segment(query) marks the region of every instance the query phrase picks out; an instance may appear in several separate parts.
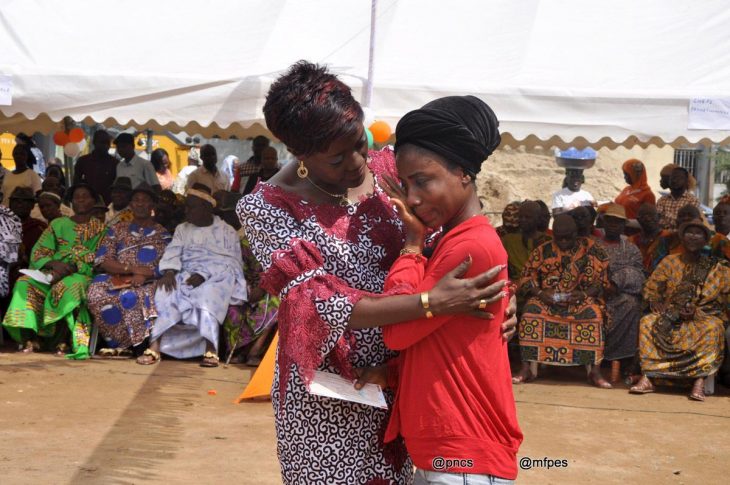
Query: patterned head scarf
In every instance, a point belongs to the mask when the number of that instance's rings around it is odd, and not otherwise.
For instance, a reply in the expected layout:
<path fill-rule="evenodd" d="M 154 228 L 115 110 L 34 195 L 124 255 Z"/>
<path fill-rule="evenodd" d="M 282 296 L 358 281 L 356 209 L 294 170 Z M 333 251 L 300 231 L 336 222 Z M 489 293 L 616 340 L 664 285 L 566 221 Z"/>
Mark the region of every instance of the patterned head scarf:
<path fill-rule="evenodd" d="M 506 228 L 516 229 L 519 228 L 519 220 L 518 216 L 521 203 L 519 202 L 512 202 L 507 205 L 503 211 L 502 216 L 503 225 Z"/>
<path fill-rule="evenodd" d="M 500 144 L 501 138 L 498 128 L 499 124 L 496 116 L 490 107 L 480 99 L 473 96 L 449 96 L 434 100 L 421 108 L 407 113 L 399 122 L 396 128 L 396 138 L 395 151 L 408 143 L 431 151 L 460 166 L 473 178 L 480 170 L 482 164 Z"/>
<path fill-rule="evenodd" d="M 646 169 L 643 163 L 637 159 L 630 159 L 623 162 L 622 169 L 624 173 L 628 174 L 631 181 L 631 186 L 636 189 L 648 187 Z"/>

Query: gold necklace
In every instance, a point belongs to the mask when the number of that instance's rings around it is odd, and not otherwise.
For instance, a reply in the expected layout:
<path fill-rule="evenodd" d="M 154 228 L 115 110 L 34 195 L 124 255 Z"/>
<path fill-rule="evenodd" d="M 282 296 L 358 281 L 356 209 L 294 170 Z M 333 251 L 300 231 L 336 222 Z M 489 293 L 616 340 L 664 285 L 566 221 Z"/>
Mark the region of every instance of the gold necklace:
<path fill-rule="evenodd" d="M 339 204 L 341 207 L 345 207 L 351 204 L 351 202 L 347 196 L 347 192 L 340 194 L 336 194 L 329 192 L 318 185 L 314 182 L 308 177 L 305 179 L 316 188 L 327 195 L 331 197 L 339 200 Z"/>

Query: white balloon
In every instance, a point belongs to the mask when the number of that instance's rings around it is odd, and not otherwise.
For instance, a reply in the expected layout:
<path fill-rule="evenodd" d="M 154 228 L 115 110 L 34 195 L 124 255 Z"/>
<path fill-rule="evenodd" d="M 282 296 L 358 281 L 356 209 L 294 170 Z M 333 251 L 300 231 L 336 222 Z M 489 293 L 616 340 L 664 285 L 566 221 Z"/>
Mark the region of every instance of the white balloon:
<path fill-rule="evenodd" d="M 64 146 L 64 154 L 69 157 L 74 158 L 80 154 L 81 150 L 78 143 L 70 142 Z"/>

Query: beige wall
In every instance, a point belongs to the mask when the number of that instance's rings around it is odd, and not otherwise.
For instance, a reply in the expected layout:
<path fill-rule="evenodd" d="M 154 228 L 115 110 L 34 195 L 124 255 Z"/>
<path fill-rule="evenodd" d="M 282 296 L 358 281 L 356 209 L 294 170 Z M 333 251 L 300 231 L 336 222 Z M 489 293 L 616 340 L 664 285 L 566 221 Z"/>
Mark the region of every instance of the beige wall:
<path fill-rule="evenodd" d="M 542 199 L 550 206 L 553 193 L 561 188 L 565 170 L 556 165 L 552 149 L 533 148 L 529 149 L 522 147 L 515 148 L 505 147 L 496 151 L 485 164 L 477 180 L 477 186 L 487 212 L 501 212 L 506 204 L 513 200 Z M 623 162 L 631 158 L 637 158 L 645 163 L 649 183 L 656 193 L 659 189 L 659 172 L 664 165 L 672 162 L 674 150 L 671 146 L 658 147 L 651 144 L 648 148 L 636 147 L 632 148 L 618 147 L 614 149 L 600 148 L 595 167 L 585 171 L 586 182 L 584 186 L 598 201 L 612 201 L 625 185 L 621 169 Z M 495 225 L 501 224 L 501 217 L 489 215 Z"/>

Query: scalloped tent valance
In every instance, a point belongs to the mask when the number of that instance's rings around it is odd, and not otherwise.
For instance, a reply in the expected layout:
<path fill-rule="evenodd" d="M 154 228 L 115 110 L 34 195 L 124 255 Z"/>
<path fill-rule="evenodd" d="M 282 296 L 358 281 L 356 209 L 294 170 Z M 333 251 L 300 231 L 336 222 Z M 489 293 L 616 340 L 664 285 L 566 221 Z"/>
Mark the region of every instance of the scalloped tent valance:
<path fill-rule="evenodd" d="M 487 100 L 499 116 L 506 144 L 609 147 L 653 144 L 724 143 L 730 140 L 730 130 L 689 130 L 689 102 L 693 97 L 730 98 L 730 12 L 724 0 L 581 1 L 577 0 L 468 0 L 446 3 L 433 0 L 377 0 L 372 110 L 393 127 L 402 114 L 440 96 L 471 93 Z M 0 130 L 52 132 L 65 115 L 81 121 L 213 135 L 246 137 L 264 133 L 262 108 L 269 85 L 286 67 L 301 58 L 327 64 L 350 85 L 360 100 L 367 83 L 371 1 L 310 0 L 306 2 L 261 0 L 194 2 L 189 0 L 107 1 L 101 9 L 81 0 L 4 1 L 0 16 L 0 74 L 12 80 L 12 105 L 0 107 Z"/>

